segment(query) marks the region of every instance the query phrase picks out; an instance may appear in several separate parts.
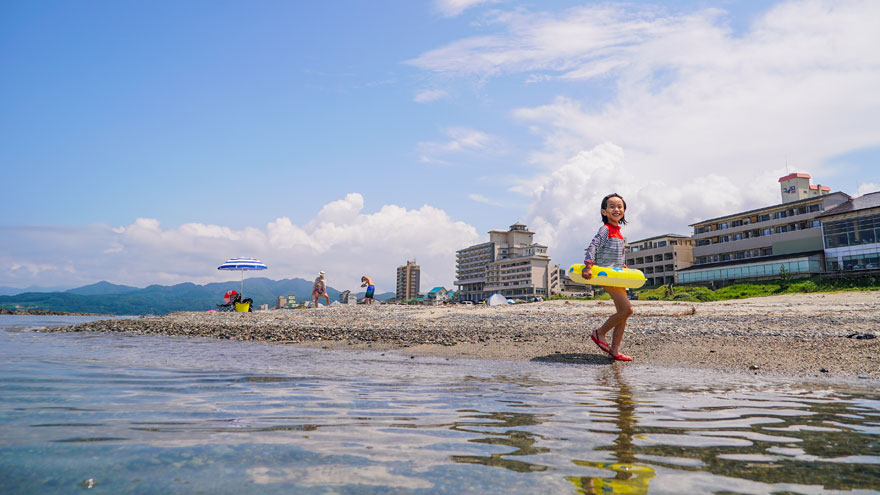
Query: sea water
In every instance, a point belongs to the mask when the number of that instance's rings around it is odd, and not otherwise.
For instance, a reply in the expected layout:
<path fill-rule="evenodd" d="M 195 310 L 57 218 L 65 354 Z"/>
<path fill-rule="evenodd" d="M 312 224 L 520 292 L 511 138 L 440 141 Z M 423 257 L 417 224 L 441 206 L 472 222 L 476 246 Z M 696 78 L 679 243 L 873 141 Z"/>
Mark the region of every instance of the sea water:
<path fill-rule="evenodd" d="M 588 365 L 411 357 L 403 353 L 338 352 L 281 345 L 122 334 L 34 332 L 37 324 L 3 318 L 0 333 L 0 493 L 213 494 L 266 493 L 341 494 L 419 493 L 430 494 L 770 494 L 880 494 L 880 395 L 874 381 L 806 382 L 746 374 L 716 374 L 628 364 Z M 49 324 L 75 321 L 49 318 Z"/>

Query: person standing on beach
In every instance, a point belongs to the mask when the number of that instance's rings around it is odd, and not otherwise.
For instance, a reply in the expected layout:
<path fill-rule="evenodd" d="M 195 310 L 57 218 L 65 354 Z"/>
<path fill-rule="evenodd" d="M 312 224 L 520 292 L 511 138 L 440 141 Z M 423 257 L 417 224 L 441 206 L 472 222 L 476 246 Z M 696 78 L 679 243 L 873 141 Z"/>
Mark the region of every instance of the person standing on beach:
<path fill-rule="evenodd" d="M 328 307 L 330 303 L 324 278 L 325 272 L 320 270 L 319 275 L 315 280 L 312 292 L 312 296 L 314 300 L 314 307 L 318 309 L 318 301 L 319 297 L 323 296 L 326 300 Z"/>
<path fill-rule="evenodd" d="M 591 269 L 594 264 L 609 267 L 625 268 L 624 260 L 625 242 L 620 232 L 620 226 L 626 224 L 625 216 L 626 204 L 622 197 L 615 192 L 605 197 L 601 203 L 601 216 L 603 224 L 586 249 L 584 264 L 586 265 L 582 272 L 583 278 L 590 279 L 592 275 Z M 627 320 L 633 313 L 633 308 L 627 297 L 625 288 L 608 286 L 604 288 L 611 297 L 615 305 L 616 311 L 603 325 L 591 333 L 590 338 L 601 350 L 609 354 L 614 360 L 623 361 L 632 361 L 631 357 L 618 351 L 621 343 Z M 614 331 L 611 344 L 607 342 L 606 335 L 613 329 Z"/>
<path fill-rule="evenodd" d="M 364 275 L 361 279 L 362 283 L 361 287 L 365 287 L 367 288 L 365 296 L 365 304 L 372 304 L 375 290 L 373 283 L 370 277 Z"/>

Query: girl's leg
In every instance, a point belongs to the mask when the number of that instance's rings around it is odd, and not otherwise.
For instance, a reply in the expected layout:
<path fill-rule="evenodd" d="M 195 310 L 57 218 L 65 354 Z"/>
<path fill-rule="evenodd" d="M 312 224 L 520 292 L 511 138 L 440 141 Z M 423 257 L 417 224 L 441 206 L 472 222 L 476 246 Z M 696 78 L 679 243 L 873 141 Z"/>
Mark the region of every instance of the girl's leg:
<path fill-rule="evenodd" d="M 626 295 L 626 289 L 618 287 L 607 287 L 606 289 L 614 301 L 617 312 L 612 318 L 616 318 L 614 325 L 613 323 L 614 332 L 610 346 L 611 350 L 611 355 L 614 356 L 618 354 L 620 345 L 626 325 L 627 320 L 633 313 L 633 309 L 631 304 Z"/>
<path fill-rule="evenodd" d="M 631 305 L 626 297 L 626 293 L 625 289 L 616 287 L 605 287 L 606 292 L 610 295 L 615 305 L 616 313 L 607 319 L 605 323 L 595 331 L 599 339 L 603 342 L 607 342 L 606 335 L 610 331 L 632 314 L 632 309 Z"/>

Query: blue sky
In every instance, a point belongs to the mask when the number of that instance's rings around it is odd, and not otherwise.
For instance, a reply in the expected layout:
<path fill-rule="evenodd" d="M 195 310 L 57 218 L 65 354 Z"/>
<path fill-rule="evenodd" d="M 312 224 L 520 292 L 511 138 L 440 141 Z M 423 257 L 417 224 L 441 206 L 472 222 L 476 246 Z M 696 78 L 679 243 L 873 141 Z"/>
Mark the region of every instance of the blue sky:
<path fill-rule="evenodd" d="M 713 2 L 437 1 L 229 2 L 0 2 L 0 167 L 6 179 L 2 193 L 12 212 L 0 220 L 0 286 L 77 286 L 101 280 L 139 286 L 228 279 L 216 266 L 230 256 L 257 256 L 268 263 L 270 278 L 312 277 L 323 268 L 334 288 L 354 288 L 363 271 L 373 276 L 382 290 L 393 290 L 395 268 L 414 258 L 422 265 L 425 285 L 453 285 L 455 250 L 486 239 L 486 231 L 525 221 L 559 264 L 575 263 L 598 225 L 598 199 L 613 190 L 624 194 L 630 206 L 629 240 L 670 232 L 685 233 L 694 221 L 779 202 L 777 178 L 790 171 L 811 173 L 814 181 L 854 195 L 872 191 L 880 184 L 879 57 L 877 53 L 880 6 L 870 1 Z"/>

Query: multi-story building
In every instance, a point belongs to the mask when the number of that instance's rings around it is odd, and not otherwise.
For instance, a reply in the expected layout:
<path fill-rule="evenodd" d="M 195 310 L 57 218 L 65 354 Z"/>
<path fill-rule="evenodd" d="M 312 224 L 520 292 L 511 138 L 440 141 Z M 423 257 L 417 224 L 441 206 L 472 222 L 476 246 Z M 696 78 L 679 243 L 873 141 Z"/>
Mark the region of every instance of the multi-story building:
<path fill-rule="evenodd" d="M 343 305 L 357 305 L 357 297 L 354 293 L 353 295 L 350 290 L 345 290 L 339 294 L 338 298 L 338 302 Z"/>
<path fill-rule="evenodd" d="M 593 286 L 574 282 L 569 276 L 565 267 L 559 267 L 557 271 L 559 280 L 559 294 L 570 296 L 592 295 L 594 291 Z"/>
<path fill-rule="evenodd" d="M 849 200 L 849 196 L 841 192 L 828 193 L 828 188 L 809 185 L 808 174 L 791 174 L 780 179 L 783 203 L 758 209 L 736 213 L 691 224 L 694 230 L 693 265 L 679 270 L 678 279 L 680 283 L 749 279 L 776 278 L 783 273 L 796 274 L 818 274 L 824 270 L 824 250 L 821 225 L 818 216 L 828 210 Z M 792 199 L 792 195 L 806 195 L 806 199 Z"/>
<path fill-rule="evenodd" d="M 880 191 L 851 199 L 819 215 L 822 225 L 826 266 L 826 271 L 832 274 L 854 274 L 880 269 Z"/>
<path fill-rule="evenodd" d="M 459 300 L 466 301 L 480 302 L 497 293 L 509 298 L 526 299 L 549 296 L 558 292 L 560 284 L 558 266 L 550 264 L 547 247 L 533 242 L 534 233 L 529 231 L 524 224 L 514 223 L 507 231 L 495 230 L 489 231 L 490 241 L 457 251 L 457 279 L 454 284 L 458 286 Z"/>
<path fill-rule="evenodd" d="M 816 185 L 811 184 L 811 177 L 809 174 L 797 173 L 792 173 L 779 179 L 783 204 L 804 199 L 816 197 L 830 193 L 830 188 L 826 186 Z"/>
<path fill-rule="evenodd" d="M 675 234 L 667 234 L 639 240 L 627 245 L 626 264 L 629 268 L 639 269 L 644 273 L 647 279 L 646 285 L 651 286 L 678 283 L 678 271 L 693 265 L 693 240 L 687 236 Z"/>
<path fill-rule="evenodd" d="M 419 297 L 420 287 L 420 268 L 415 261 L 407 261 L 406 265 L 397 268 L 396 298 L 400 300 L 414 299 Z"/>

